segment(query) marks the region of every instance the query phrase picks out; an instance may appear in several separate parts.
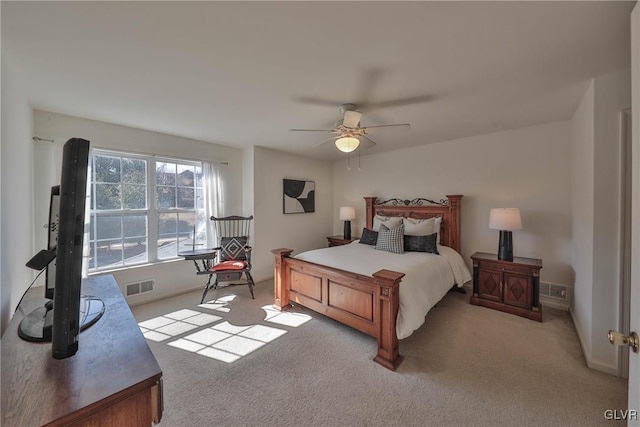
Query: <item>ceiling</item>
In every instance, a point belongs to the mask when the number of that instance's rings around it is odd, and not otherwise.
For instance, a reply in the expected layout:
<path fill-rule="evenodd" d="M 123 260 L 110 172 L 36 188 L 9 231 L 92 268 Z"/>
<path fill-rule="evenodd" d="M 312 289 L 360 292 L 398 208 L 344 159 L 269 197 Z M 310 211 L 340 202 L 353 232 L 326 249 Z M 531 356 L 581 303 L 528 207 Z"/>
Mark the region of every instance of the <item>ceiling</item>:
<path fill-rule="evenodd" d="M 334 159 L 343 156 L 331 143 L 311 148 L 330 134 L 287 132 L 291 128 L 330 128 L 339 117 L 338 105 L 348 102 L 363 106 L 362 126 L 410 122 L 410 130 L 385 130 L 370 136 L 379 144 L 363 151 L 362 155 L 571 118 L 591 78 L 630 66 L 630 33 L 629 14 L 635 2 L 362 2 L 1 2 L 2 59 L 19 76 L 33 108 L 239 147 L 258 145 L 320 159 Z"/>

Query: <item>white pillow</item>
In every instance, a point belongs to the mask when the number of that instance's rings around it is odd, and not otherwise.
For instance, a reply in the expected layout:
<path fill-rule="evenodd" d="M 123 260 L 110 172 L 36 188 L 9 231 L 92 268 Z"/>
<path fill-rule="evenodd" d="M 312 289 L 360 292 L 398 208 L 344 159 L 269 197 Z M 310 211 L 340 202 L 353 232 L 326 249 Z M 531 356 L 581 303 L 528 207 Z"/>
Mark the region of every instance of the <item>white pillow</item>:
<path fill-rule="evenodd" d="M 403 218 L 403 222 L 405 227 L 405 235 L 419 236 L 420 235 L 429 235 L 434 233 L 438 233 L 436 240 L 438 244 L 440 241 L 440 232 L 442 217 L 434 217 L 427 219 Z"/>
<path fill-rule="evenodd" d="M 373 220 L 373 228 L 372 226 L 373 231 L 379 231 L 380 227 L 380 224 L 384 224 L 388 229 L 392 229 L 398 227 L 402 222 L 402 217 L 382 216 L 376 215 Z"/>
<path fill-rule="evenodd" d="M 423 219 L 403 218 L 403 221 L 405 229 L 405 235 L 418 236 L 423 235 L 427 235 L 432 234 L 436 232 L 434 229 L 435 225 L 435 218 Z"/>

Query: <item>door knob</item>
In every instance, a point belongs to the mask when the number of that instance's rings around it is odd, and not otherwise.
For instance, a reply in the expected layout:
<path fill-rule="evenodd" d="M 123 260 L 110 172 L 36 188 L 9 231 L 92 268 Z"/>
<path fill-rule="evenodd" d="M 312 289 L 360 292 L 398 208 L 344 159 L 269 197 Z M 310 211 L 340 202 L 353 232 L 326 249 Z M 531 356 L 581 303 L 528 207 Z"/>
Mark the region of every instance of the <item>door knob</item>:
<path fill-rule="evenodd" d="M 608 331 L 608 339 L 611 344 L 619 346 L 624 345 L 629 345 L 635 353 L 638 353 L 640 349 L 640 342 L 639 337 L 637 333 L 632 331 L 629 336 L 624 335 L 619 332 L 612 330 Z"/>

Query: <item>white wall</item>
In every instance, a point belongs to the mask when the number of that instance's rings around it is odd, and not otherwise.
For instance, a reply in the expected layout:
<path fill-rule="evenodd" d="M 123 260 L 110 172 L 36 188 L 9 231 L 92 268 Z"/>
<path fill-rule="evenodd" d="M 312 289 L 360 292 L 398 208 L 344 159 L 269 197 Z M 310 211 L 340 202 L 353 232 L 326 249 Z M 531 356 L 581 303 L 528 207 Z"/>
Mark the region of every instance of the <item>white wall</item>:
<path fill-rule="evenodd" d="M 254 200 L 253 196 L 254 192 L 254 148 L 243 149 L 242 157 L 243 165 L 243 215 L 250 215 L 254 213 Z"/>
<path fill-rule="evenodd" d="M 254 280 L 259 281 L 273 277 L 274 258 L 271 250 L 277 248 L 291 248 L 297 253 L 307 250 L 327 246 L 326 236 L 332 235 L 332 221 L 333 215 L 332 200 L 332 167 L 330 162 L 309 159 L 261 147 L 253 147 L 254 173 L 254 238 L 254 249 L 252 259 Z M 315 213 L 283 214 L 283 178 L 315 181 Z"/>
<path fill-rule="evenodd" d="M 33 119 L 32 111 L 19 77 L 14 72 L 3 54 L 1 63 L 1 129 L 0 160 L 1 164 L 0 179 L 0 292 L 0 332 L 4 332 L 20 298 L 34 277 L 31 271 L 24 264 L 34 255 L 33 246 L 33 234 L 31 222 L 33 208 L 32 191 L 32 161 L 33 145 L 32 141 Z"/>
<path fill-rule="evenodd" d="M 593 159 L 594 143 L 594 86 L 592 81 L 572 119 L 571 168 L 571 180 L 572 192 L 571 196 L 572 214 L 572 222 L 571 226 L 573 239 L 572 250 L 572 263 L 575 277 L 574 296 L 571 309 L 578 334 L 584 350 L 591 348 L 591 330 L 593 289 L 593 273 L 592 264 L 593 260 L 594 210 L 594 163 Z"/>
<path fill-rule="evenodd" d="M 621 161 L 622 157 L 621 112 L 631 106 L 631 75 L 628 69 L 595 78 L 574 117 L 572 151 L 574 155 L 573 168 L 573 226 L 576 237 L 574 241 L 574 267 L 576 271 L 575 302 L 572 311 L 587 363 L 590 367 L 614 374 L 618 373 L 619 349 L 609 344 L 606 338 L 608 329 L 620 329 L 621 248 L 620 244 L 621 204 Z"/>
<path fill-rule="evenodd" d="M 40 244 L 46 244 L 46 231 L 42 227 L 48 213 L 49 189 L 59 178 L 59 170 L 52 172 L 51 168 L 59 167 L 61 160 L 59 147 L 71 137 L 79 137 L 89 140 L 94 148 L 114 149 L 138 153 L 154 154 L 171 157 L 224 162 L 229 165 L 219 165 L 225 194 L 223 215 L 236 214 L 242 210 L 243 200 L 243 189 L 242 150 L 235 148 L 101 122 L 36 110 L 34 114 L 35 133 L 38 137 L 55 140 L 55 144 L 47 143 L 37 143 L 35 158 L 39 166 L 34 175 L 36 200 L 35 204 L 38 218 L 34 219 L 34 228 L 38 236 Z M 124 270 L 118 270 L 113 273 L 122 290 L 129 283 L 151 279 L 155 281 L 154 291 L 126 298 L 129 304 L 139 304 L 189 290 L 203 288 L 206 276 L 196 276 L 193 263 L 181 260 L 177 260 L 154 265 L 134 267 Z"/>
<path fill-rule="evenodd" d="M 449 194 L 462 194 L 461 253 L 471 267 L 469 256 L 476 251 L 496 253 L 498 244 L 498 231 L 488 229 L 489 209 L 497 207 L 519 207 L 522 215 L 523 230 L 513 232 L 514 255 L 543 259 L 541 279 L 549 282 L 571 285 L 573 276 L 571 269 L 570 164 L 570 122 L 562 121 L 536 126 L 427 145 L 361 157 L 362 170 L 346 171 L 346 158 L 334 163 L 334 191 L 333 208 L 336 213 L 339 206 L 356 206 L 357 220 L 352 224 L 353 234 L 359 235 L 365 222 L 364 196 L 411 198 L 420 197 L 439 200 Z M 336 215 L 332 216 L 334 233 L 339 234 L 343 225 Z"/>

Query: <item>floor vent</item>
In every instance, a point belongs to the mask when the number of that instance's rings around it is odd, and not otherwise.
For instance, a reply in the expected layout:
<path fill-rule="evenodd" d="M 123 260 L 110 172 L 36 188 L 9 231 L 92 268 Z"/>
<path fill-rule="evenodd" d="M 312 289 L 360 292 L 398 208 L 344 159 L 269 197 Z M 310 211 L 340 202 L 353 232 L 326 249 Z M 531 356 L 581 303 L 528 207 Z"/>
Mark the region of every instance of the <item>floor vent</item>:
<path fill-rule="evenodd" d="M 568 291 L 567 286 L 563 285 L 547 283 L 548 282 L 540 282 L 539 291 L 540 296 L 548 296 L 554 298 L 566 300 L 568 299 Z"/>
<path fill-rule="evenodd" d="M 549 294 L 550 284 L 545 282 L 540 282 L 539 287 L 539 291 L 540 295 L 543 295 L 548 296 Z"/>
<path fill-rule="evenodd" d="M 539 282 L 539 291 L 540 301 L 543 306 L 549 306 L 566 310 L 569 306 L 571 302 L 572 292 L 572 288 L 565 285 L 557 284 L 546 282 Z"/>
<path fill-rule="evenodd" d="M 147 280 L 145 281 L 133 283 L 126 285 L 126 296 L 130 296 L 153 291 L 154 284 L 154 280 Z"/>

